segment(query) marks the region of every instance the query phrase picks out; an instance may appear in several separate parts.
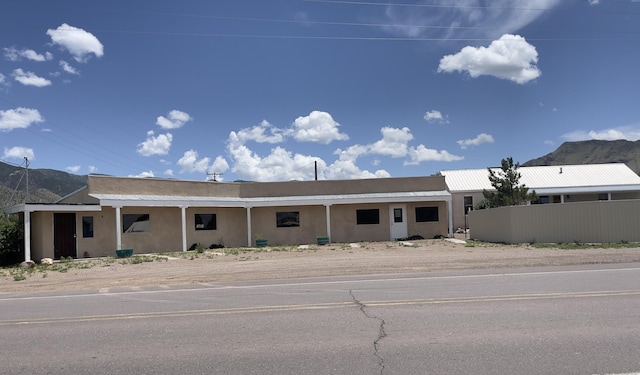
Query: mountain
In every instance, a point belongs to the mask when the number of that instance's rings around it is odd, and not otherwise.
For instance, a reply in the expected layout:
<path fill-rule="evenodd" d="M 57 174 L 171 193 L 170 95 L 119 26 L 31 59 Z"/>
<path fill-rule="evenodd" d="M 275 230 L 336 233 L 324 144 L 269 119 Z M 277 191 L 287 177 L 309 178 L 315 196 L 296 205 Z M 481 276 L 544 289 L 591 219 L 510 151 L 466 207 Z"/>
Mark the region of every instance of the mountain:
<path fill-rule="evenodd" d="M 613 141 L 594 140 L 571 142 L 566 142 L 561 145 L 554 151 L 540 158 L 529 160 L 521 166 L 567 165 L 572 164 L 591 164 L 614 163 L 624 163 L 636 173 L 640 173 L 640 141 L 635 141 L 617 140 Z"/>
<path fill-rule="evenodd" d="M 87 184 L 87 176 L 83 176 L 75 175 L 60 171 L 48 169 L 28 169 L 29 193 L 28 203 L 51 203 L 62 197 L 67 195 L 81 188 Z M 0 162 L 0 207 L 6 207 L 25 202 L 26 190 L 27 171 L 23 168 L 14 166 Z"/>

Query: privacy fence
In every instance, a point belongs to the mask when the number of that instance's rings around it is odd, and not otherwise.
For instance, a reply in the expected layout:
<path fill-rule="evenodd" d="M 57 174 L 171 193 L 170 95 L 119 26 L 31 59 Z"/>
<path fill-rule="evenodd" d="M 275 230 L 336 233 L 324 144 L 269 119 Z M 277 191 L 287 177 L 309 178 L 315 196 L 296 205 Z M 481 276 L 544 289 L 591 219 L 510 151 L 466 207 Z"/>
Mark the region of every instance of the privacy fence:
<path fill-rule="evenodd" d="M 640 242 L 640 200 L 616 200 L 573 203 L 504 207 L 492 209 L 470 211 L 468 218 L 470 238 L 482 241 L 514 244 L 515 243 L 591 243 Z"/>

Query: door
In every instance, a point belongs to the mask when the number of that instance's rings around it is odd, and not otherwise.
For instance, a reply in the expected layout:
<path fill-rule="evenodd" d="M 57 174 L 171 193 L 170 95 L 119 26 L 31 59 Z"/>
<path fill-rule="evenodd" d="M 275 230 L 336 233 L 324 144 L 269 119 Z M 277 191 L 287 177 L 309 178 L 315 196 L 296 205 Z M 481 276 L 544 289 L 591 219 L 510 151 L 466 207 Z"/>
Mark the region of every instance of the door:
<path fill-rule="evenodd" d="M 77 257 L 76 246 L 76 217 L 75 213 L 54 213 L 54 258 L 59 259 L 62 257 Z"/>
<path fill-rule="evenodd" d="M 406 205 L 390 205 L 390 213 L 391 239 L 397 239 L 406 238 L 408 235 L 407 222 L 406 209 Z"/>

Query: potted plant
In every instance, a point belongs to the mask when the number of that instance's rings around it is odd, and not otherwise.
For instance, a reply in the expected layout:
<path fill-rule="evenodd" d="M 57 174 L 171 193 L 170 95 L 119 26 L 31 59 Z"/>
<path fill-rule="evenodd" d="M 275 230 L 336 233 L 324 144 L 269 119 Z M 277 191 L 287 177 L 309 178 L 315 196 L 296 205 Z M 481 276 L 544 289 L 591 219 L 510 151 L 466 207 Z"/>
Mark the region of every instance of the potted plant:
<path fill-rule="evenodd" d="M 328 236 L 324 235 L 317 237 L 317 244 L 320 245 L 326 245 L 330 243 L 330 239 Z"/>
<path fill-rule="evenodd" d="M 255 244 L 256 242 L 256 247 L 266 247 L 268 243 L 268 241 L 267 239 L 262 237 L 259 235 L 256 236 Z"/>

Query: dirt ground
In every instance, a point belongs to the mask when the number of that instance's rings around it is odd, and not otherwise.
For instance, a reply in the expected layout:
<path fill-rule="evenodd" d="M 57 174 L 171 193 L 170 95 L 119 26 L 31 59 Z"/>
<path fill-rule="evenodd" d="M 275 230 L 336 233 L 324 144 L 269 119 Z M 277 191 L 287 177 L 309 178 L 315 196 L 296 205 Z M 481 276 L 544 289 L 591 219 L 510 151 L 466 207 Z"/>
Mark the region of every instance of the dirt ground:
<path fill-rule="evenodd" d="M 570 250 L 554 248 L 536 248 L 526 245 L 514 246 L 457 242 L 442 239 L 404 242 L 372 242 L 352 244 L 334 244 L 319 246 L 261 249 L 224 249 L 235 254 L 223 254 L 218 250 L 210 250 L 201 254 L 192 252 L 169 258 L 157 256 L 146 257 L 144 262 L 132 262 L 137 258 L 78 260 L 65 272 L 38 269 L 30 273 L 26 272 L 24 280 L 16 280 L 15 270 L 0 269 L 0 293 L 15 293 L 60 290 L 106 290 L 114 288 L 134 288 L 138 287 L 212 283 L 219 282 L 263 280 L 346 275 L 414 273 L 442 270 L 475 269 L 617 263 L 640 263 L 640 248 L 594 248 Z M 81 268 L 83 263 L 89 268 Z"/>

